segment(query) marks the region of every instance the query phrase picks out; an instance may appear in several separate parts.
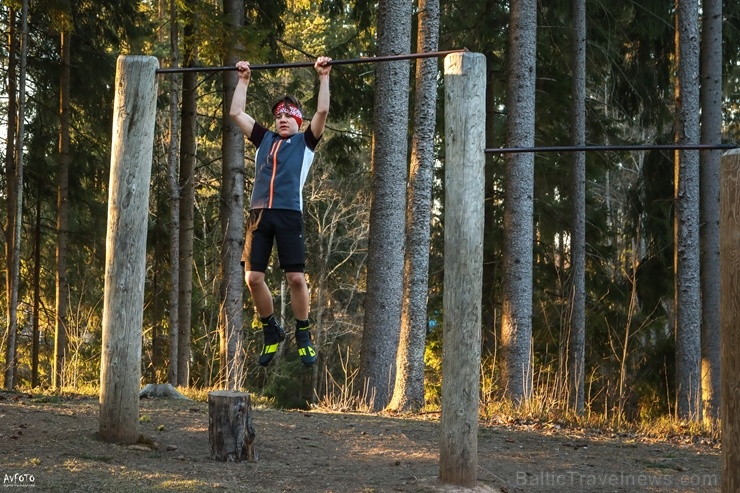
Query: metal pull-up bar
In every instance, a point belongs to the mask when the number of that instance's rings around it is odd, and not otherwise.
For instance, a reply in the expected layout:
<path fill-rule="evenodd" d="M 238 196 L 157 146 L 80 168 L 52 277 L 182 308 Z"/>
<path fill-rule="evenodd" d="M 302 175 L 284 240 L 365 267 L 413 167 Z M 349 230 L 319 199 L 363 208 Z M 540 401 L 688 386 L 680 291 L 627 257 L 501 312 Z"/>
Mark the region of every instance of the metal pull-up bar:
<path fill-rule="evenodd" d="M 464 48 L 452 50 L 381 56 L 366 57 L 350 59 L 330 60 L 329 65 L 338 65 L 357 64 L 416 59 L 425 58 L 442 57 L 454 53 L 468 52 L 468 50 Z M 209 72 L 216 72 L 237 70 L 236 66 L 222 66 L 218 67 L 182 67 L 158 69 L 155 73 Z M 250 64 L 250 70 L 279 69 L 290 68 L 313 67 L 315 63 L 313 60 L 309 62 L 277 63 L 269 64 Z"/>
<path fill-rule="evenodd" d="M 485 149 L 485 153 L 492 154 L 524 153 L 569 152 L 594 151 L 594 152 L 613 151 L 637 151 L 660 150 L 730 150 L 738 148 L 738 144 L 645 144 L 643 145 L 602 145 L 580 146 L 558 146 L 524 147 L 490 148 Z"/>

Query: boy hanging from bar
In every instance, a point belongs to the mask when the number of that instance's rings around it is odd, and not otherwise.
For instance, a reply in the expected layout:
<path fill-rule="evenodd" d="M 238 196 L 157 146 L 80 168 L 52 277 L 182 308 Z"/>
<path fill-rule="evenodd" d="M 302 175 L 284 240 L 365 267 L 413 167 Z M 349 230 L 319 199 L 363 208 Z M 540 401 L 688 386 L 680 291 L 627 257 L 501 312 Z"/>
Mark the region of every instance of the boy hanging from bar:
<path fill-rule="evenodd" d="M 293 96 L 285 96 L 272 106 L 276 131 L 267 130 L 244 111 L 251 74 L 249 62 L 240 60 L 236 65 L 239 77 L 230 108 L 230 115 L 245 135 L 257 148 L 255 156 L 255 175 L 246 230 L 245 244 L 242 259 L 245 269 L 245 279 L 259 318 L 259 323 L 255 328 L 263 328 L 264 344 L 258 360 L 260 365 L 267 366 L 275 356 L 280 342 L 285 339 L 285 331 L 275 317 L 272 294 L 265 281 L 265 275 L 274 242 L 276 242 L 280 267 L 285 273 L 290 292 L 290 301 L 296 324 L 295 339 L 301 361 L 310 368 L 318 357 L 312 342 L 309 323 L 309 295 L 304 272 L 305 265 L 304 230 L 302 211 L 302 189 L 314 156 L 314 151 L 324 131 L 330 104 L 329 78 L 331 58 L 321 56 L 313 63 L 319 79 L 318 99 L 316 112 L 304 132 L 300 132 L 303 119 L 300 103 Z"/>

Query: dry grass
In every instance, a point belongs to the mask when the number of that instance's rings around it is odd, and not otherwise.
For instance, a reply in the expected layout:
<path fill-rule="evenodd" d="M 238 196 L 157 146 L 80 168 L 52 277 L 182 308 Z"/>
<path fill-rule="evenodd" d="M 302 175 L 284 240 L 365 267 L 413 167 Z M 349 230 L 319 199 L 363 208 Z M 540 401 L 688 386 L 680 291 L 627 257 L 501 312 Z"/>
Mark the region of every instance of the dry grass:
<path fill-rule="evenodd" d="M 664 416 L 651 419 L 630 420 L 600 413 L 591 412 L 580 415 L 565 409 L 550 393 L 535 391 L 531 399 L 519 406 L 510 400 L 488 397 L 481 400 L 479 416 L 482 423 L 498 424 L 517 423 L 535 423 L 548 424 L 570 429 L 586 429 L 608 433 L 625 434 L 658 441 L 675 441 L 719 444 L 721 437 L 721 423 L 718 419 L 699 421 L 680 420 L 672 416 Z M 330 374 L 325 375 L 327 392 L 313 408 L 320 411 L 341 412 L 349 411 L 372 414 L 366 400 L 368 389 L 364 387 L 362 393 L 357 392 L 357 372 L 345 367 L 344 377 L 338 382 Z M 98 386 L 86 385 L 78 387 L 65 387 L 58 390 L 44 389 L 22 389 L 18 392 L 30 395 L 34 402 L 52 404 L 74 398 L 98 398 L 100 390 Z M 207 402 L 209 392 L 220 389 L 212 388 L 181 388 L 177 390 L 192 401 Z M 276 408 L 275 399 L 252 393 L 252 404 L 253 408 Z M 439 405 L 427 405 L 419 414 L 423 415 L 434 414 L 440 412 Z"/>

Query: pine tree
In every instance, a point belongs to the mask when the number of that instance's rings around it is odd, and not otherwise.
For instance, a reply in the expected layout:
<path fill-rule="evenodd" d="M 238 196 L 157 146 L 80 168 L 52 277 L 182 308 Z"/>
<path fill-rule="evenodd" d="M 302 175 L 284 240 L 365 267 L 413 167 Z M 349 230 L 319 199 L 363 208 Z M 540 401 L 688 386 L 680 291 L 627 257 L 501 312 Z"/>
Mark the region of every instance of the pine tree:
<path fill-rule="evenodd" d="M 570 196 L 572 209 L 571 228 L 570 282 L 571 286 L 570 296 L 571 308 L 568 354 L 569 382 L 569 407 L 581 414 L 584 410 L 585 343 L 586 321 L 585 305 L 586 211 L 586 152 L 577 152 L 572 154 L 572 191 Z M 585 146 L 586 127 L 586 0 L 572 0 L 573 23 L 572 34 L 573 65 L 571 108 L 571 119 L 572 145 L 577 146 Z"/>
<path fill-rule="evenodd" d="M 720 293 L 719 284 L 720 274 L 719 243 L 720 151 L 703 151 L 700 156 L 700 187 L 701 287 L 702 313 L 701 346 L 702 411 L 705 418 L 718 418 L 720 398 Z M 722 0 L 704 0 L 702 4 L 703 16 L 701 39 L 701 144 L 720 144 L 722 134 Z"/>
<path fill-rule="evenodd" d="M 235 71 L 227 71 L 222 74 L 223 94 L 223 139 L 222 143 L 223 161 L 221 192 L 221 226 L 223 236 L 221 250 L 220 326 L 221 382 L 226 389 L 240 389 L 244 377 L 242 365 L 243 357 L 242 353 L 243 307 L 243 270 L 240 263 L 244 242 L 244 138 L 242 132 L 229 116 L 229 108 L 238 76 Z M 229 27 L 238 27 L 243 25 L 244 13 L 244 4 L 238 0 L 226 0 L 223 4 L 224 16 Z M 232 66 L 238 61 L 237 46 L 227 47 L 223 62 L 224 66 Z"/>
<path fill-rule="evenodd" d="M 67 313 L 69 302 L 69 284 L 67 274 L 69 211 L 70 123 L 70 106 L 71 36 L 70 6 L 67 2 L 67 8 L 62 16 L 61 37 L 61 46 L 62 74 L 60 82 L 60 100 L 59 159 L 57 175 L 57 235 L 56 276 L 56 308 L 55 343 L 53 373 L 53 388 L 59 388 L 64 384 L 63 377 L 65 365 L 67 346 L 67 330 L 68 320 Z"/>
<path fill-rule="evenodd" d="M 522 403 L 530 397 L 532 389 L 532 358 L 530 349 L 532 330 L 532 297 L 534 158 L 533 153 L 516 153 L 506 155 L 504 213 L 504 264 L 502 329 L 502 383 L 508 396 L 518 403 Z M 507 112 L 506 138 L 508 147 L 532 147 L 534 143 L 537 14 L 537 3 L 533 0 L 514 0 L 511 5 L 508 69 Z"/>
<path fill-rule="evenodd" d="M 395 359 L 400 330 L 404 251 L 405 199 L 407 176 L 408 93 L 409 64 L 404 61 L 376 63 L 376 96 L 373 116 L 375 125 L 373 143 L 371 199 L 367 281 L 361 355 L 360 378 L 368 387 L 367 403 L 374 410 L 384 409 L 391 396 L 391 384 L 394 380 Z M 408 53 L 410 46 L 411 22 L 411 0 L 385 0 L 378 5 L 378 56 Z"/>
<path fill-rule="evenodd" d="M 675 211 L 674 234 L 675 291 L 674 296 L 676 351 L 676 368 L 677 414 L 681 419 L 701 420 L 701 378 L 700 374 L 701 342 L 701 305 L 699 219 L 699 151 L 679 150 L 675 155 L 674 201 Z M 676 19 L 676 143 L 681 144 L 697 144 L 700 138 L 699 121 L 699 29 L 698 6 L 690 0 L 677 0 Z"/>
<path fill-rule="evenodd" d="M 438 62 L 435 58 L 417 61 L 414 115 L 414 127 L 406 215 L 406 251 L 404 269 L 404 290 L 401 323 L 400 342 L 396 358 L 396 376 L 392 399 L 389 408 L 399 411 L 417 411 L 424 406 L 424 362 L 427 321 L 427 300 L 429 288 L 428 278 L 433 175 L 435 159 L 434 144 L 436 113 L 436 91 Z M 439 4 L 437 0 L 419 0 L 419 10 L 417 51 L 436 51 L 438 46 L 439 14 Z"/>

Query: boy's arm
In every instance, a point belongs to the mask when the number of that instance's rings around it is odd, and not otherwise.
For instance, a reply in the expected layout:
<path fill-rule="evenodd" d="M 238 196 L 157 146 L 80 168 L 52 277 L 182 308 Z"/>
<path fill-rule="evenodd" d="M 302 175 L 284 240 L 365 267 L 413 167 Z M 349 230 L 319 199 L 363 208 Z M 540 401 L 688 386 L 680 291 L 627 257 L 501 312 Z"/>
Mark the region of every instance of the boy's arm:
<path fill-rule="evenodd" d="M 249 67 L 249 63 L 244 61 L 239 61 L 236 65 L 239 75 L 239 79 L 232 98 L 229 114 L 247 138 L 250 138 L 255 124 L 255 119 L 244 111 L 246 100 L 247 91 L 251 76 L 251 71 Z"/>
<path fill-rule="evenodd" d="M 310 127 L 312 133 L 317 139 L 321 137 L 324 131 L 328 115 L 330 102 L 329 78 L 329 74 L 331 70 L 330 58 L 321 56 L 317 59 L 314 66 L 319 78 L 319 89 L 317 103 L 317 109 L 315 114 L 311 120 Z"/>

